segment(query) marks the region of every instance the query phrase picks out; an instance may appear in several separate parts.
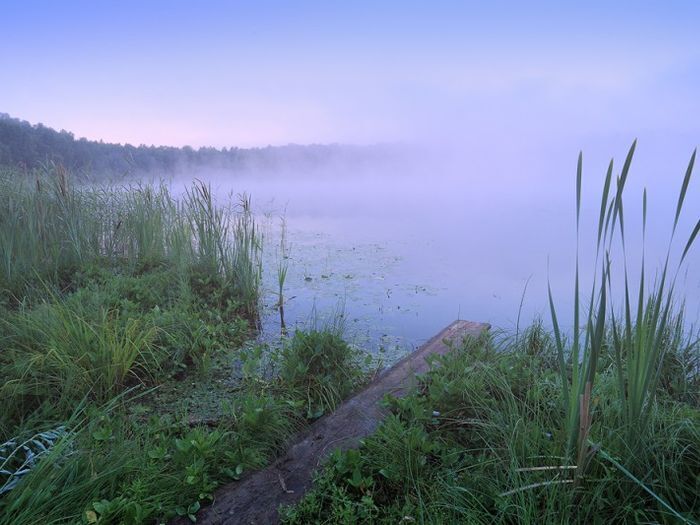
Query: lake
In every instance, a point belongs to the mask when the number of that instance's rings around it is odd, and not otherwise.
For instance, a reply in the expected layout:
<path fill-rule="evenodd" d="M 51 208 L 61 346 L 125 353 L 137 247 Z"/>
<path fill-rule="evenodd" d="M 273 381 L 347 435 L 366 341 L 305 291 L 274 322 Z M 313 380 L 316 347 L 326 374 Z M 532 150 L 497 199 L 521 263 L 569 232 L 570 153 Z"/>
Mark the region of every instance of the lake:
<path fill-rule="evenodd" d="M 582 289 L 590 282 L 594 258 L 596 228 L 602 184 L 610 157 L 614 155 L 618 174 L 631 141 L 624 137 L 581 136 L 500 145 L 476 142 L 448 148 L 403 146 L 390 151 L 386 158 L 344 165 L 343 159 L 330 159 L 310 169 L 252 169 L 239 173 L 204 172 L 195 175 L 210 181 L 219 196 L 232 192 L 249 194 L 265 234 L 263 330 L 267 337 L 276 337 L 280 330 L 277 309 L 277 269 L 280 259 L 281 217 L 285 221 L 289 271 L 285 284 L 285 318 L 291 328 L 342 316 L 348 338 L 391 361 L 420 344 L 457 318 L 491 323 L 495 328 L 513 331 L 540 316 L 548 323 L 547 282 L 551 282 L 563 325 L 571 328 L 575 248 L 575 179 L 578 150 L 584 149 L 581 249 Z M 635 277 L 641 248 L 641 199 L 643 187 L 648 189 L 649 205 L 646 252 L 649 271 L 663 264 L 678 193 L 693 146 L 689 136 L 679 140 L 654 136 L 638 145 L 626 191 L 625 210 L 631 275 Z M 696 245 L 678 278 L 677 289 L 686 300 L 686 319 L 693 324 L 700 317 L 700 251 Z M 700 185 L 693 179 L 687 198 L 674 253 L 680 253 L 700 211 Z"/>

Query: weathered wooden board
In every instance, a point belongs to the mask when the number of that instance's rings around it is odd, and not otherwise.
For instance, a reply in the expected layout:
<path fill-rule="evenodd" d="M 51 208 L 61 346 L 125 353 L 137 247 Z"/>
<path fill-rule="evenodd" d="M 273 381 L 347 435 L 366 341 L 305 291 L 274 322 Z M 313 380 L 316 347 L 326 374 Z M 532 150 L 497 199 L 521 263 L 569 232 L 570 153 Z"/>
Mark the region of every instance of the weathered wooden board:
<path fill-rule="evenodd" d="M 313 472 L 328 454 L 337 448 L 344 449 L 356 447 L 360 439 L 372 433 L 386 415 L 380 402 L 387 392 L 401 398 L 416 382 L 415 376 L 429 370 L 425 358 L 432 354 L 443 354 L 449 350 L 444 341 L 458 341 L 465 336 L 477 336 L 483 331 L 488 329 L 490 325 L 465 321 L 455 321 L 430 340 L 380 375 L 364 389 L 346 401 L 334 412 L 316 421 L 296 438 L 282 457 L 266 469 L 252 473 L 241 480 L 225 486 L 217 491 L 214 503 L 197 514 L 197 524 L 269 524 L 278 522 L 277 508 L 281 504 L 291 504 L 299 500 L 311 485 Z"/>

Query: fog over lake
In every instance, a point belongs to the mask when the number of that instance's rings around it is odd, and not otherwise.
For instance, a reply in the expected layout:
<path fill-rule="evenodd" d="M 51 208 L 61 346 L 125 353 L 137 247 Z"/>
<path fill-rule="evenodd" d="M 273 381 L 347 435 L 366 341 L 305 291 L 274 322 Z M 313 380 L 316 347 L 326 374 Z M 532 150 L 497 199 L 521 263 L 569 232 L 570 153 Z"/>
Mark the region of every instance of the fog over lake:
<path fill-rule="evenodd" d="M 285 315 L 288 327 L 308 325 L 312 319 L 343 315 L 348 334 L 359 343 L 384 352 L 390 360 L 429 338 L 455 318 L 489 322 L 498 329 L 515 331 L 520 313 L 520 328 L 539 316 L 548 324 L 547 281 L 549 277 L 563 324 L 571 328 L 575 246 L 575 181 L 578 150 L 584 149 L 581 248 L 582 290 L 586 291 L 593 269 L 596 231 L 603 181 L 610 157 L 615 156 L 614 174 L 618 175 L 633 137 L 593 137 L 584 135 L 560 139 L 471 143 L 441 147 L 404 145 L 388 149 L 385 155 L 362 163 L 330 158 L 312 169 L 250 170 L 244 173 L 200 172 L 177 179 L 178 184 L 195 177 L 209 181 L 220 198 L 232 192 L 251 195 L 254 208 L 265 233 L 264 274 L 265 288 L 264 331 L 270 338 L 279 334 L 279 317 L 276 309 L 281 217 L 286 223 L 289 271 L 285 284 Z M 653 136 L 639 141 L 626 188 L 625 210 L 630 276 L 635 284 L 641 250 L 641 207 L 643 187 L 648 190 L 647 271 L 650 277 L 663 264 L 678 194 L 693 146 L 690 138 Z M 699 317 L 700 255 L 696 249 L 689 256 L 677 284 L 678 297 L 686 300 L 687 320 L 694 324 Z M 672 254 L 681 252 L 700 211 L 700 187 L 692 180 Z M 622 306 L 618 279 L 612 288 Z M 619 250 L 613 253 L 614 264 L 623 256 Z"/>

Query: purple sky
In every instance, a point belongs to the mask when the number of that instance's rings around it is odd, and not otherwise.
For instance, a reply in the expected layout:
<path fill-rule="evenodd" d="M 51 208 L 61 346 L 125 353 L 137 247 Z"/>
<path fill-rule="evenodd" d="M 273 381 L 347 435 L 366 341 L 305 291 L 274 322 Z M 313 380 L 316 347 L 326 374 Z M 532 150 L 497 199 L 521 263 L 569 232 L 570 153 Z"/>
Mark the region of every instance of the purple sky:
<path fill-rule="evenodd" d="M 26 1 L 0 4 L 3 41 L 0 50 L 0 110 L 19 118 L 73 131 L 76 135 L 105 141 L 172 145 L 255 146 L 271 144 L 326 142 L 366 143 L 401 140 L 481 140 L 594 135 L 679 137 L 690 144 L 697 142 L 700 107 L 700 4 L 693 2 L 635 3 L 585 3 L 586 7 L 566 7 L 557 3 L 492 2 L 487 8 L 463 2 L 321 2 L 150 2 Z"/>

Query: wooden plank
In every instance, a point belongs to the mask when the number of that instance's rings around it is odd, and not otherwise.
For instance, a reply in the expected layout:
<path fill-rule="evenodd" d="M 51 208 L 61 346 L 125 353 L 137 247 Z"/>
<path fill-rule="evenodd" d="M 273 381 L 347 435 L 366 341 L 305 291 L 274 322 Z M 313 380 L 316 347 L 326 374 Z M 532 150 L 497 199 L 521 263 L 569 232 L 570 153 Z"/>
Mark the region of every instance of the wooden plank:
<path fill-rule="evenodd" d="M 426 357 L 432 354 L 445 354 L 449 349 L 445 341 L 458 341 L 467 336 L 477 336 L 490 326 L 486 324 L 463 321 L 455 321 L 414 352 L 408 355 L 384 372 L 361 391 L 340 405 L 336 411 L 316 421 L 297 437 L 286 453 L 270 466 L 223 487 L 217 491 L 214 503 L 197 514 L 197 524 L 263 524 L 276 523 L 278 519 L 277 509 L 280 504 L 292 504 L 299 500 L 311 486 L 313 472 L 334 449 L 356 448 L 360 439 L 373 433 L 386 414 L 380 402 L 387 393 L 400 397 L 406 394 L 416 383 L 416 375 L 428 371 Z"/>

